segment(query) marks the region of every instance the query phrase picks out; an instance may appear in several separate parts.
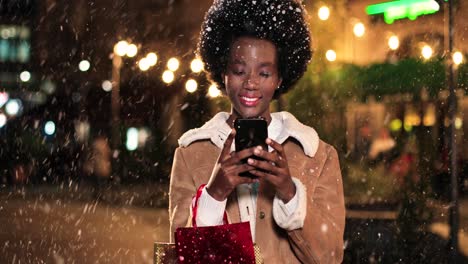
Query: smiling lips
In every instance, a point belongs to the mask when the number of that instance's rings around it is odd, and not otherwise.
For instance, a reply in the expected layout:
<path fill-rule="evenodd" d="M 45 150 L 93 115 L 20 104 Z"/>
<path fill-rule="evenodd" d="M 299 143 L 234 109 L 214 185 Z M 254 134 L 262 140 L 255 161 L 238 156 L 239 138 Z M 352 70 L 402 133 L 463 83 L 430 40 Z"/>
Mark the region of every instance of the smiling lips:
<path fill-rule="evenodd" d="M 256 97 L 240 96 L 240 103 L 244 105 L 245 106 L 249 107 L 253 107 L 257 105 L 260 101 L 261 97 Z"/>

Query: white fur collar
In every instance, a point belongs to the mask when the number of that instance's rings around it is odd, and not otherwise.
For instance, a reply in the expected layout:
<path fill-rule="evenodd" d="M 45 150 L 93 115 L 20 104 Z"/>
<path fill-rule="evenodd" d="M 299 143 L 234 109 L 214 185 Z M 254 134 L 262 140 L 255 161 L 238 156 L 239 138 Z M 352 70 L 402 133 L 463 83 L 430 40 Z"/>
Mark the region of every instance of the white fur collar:
<path fill-rule="evenodd" d="M 268 136 L 281 144 L 291 137 L 295 138 L 302 146 L 306 155 L 310 157 L 314 156 L 318 148 L 319 142 L 319 138 L 317 132 L 312 128 L 305 125 L 300 122 L 291 114 L 287 112 L 277 112 L 271 114 L 272 120 L 268 128 Z M 181 147 L 185 147 L 196 141 L 208 139 L 219 148 L 223 147 L 224 142 L 230 133 L 231 129 L 226 122 L 229 116 L 228 112 L 220 112 L 207 122 L 201 128 L 191 129 L 182 135 L 178 142 Z"/>

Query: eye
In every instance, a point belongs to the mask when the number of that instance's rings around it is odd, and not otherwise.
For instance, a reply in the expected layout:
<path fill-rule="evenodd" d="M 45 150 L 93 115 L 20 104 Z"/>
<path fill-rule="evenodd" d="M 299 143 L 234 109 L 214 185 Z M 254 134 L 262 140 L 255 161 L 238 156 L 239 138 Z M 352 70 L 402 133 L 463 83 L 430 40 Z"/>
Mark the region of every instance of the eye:
<path fill-rule="evenodd" d="M 242 70 L 234 70 L 232 71 L 234 75 L 243 75 L 245 72 Z"/>
<path fill-rule="evenodd" d="M 260 76 L 267 78 L 271 76 L 271 73 L 267 72 L 262 72 L 261 71 Z"/>

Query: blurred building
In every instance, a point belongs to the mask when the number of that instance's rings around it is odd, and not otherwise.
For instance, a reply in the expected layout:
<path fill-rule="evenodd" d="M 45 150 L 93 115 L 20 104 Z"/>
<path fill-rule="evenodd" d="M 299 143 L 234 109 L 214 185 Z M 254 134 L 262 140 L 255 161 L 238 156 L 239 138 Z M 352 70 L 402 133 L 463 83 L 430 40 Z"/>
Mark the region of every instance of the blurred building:
<path fill-rule="evenodd" d="M 364 66 L 376 63 L 388 63 L 395 64 L 402 59 L 411 58 L 426 60 L 447 56 L 448 48 L 448 3 L 442 0 L 411 1 L 371 0 L 345 1 L 345 9 L 336 8 L 344 19 L 337 41 L 333 42 L 337 60 L 342 63 L 351 63 Z M 436 98 L 429 98 L 424 88 L 416 100 L 408 94 L 397 94 L 378 99 L 370 98 L 365 102 L 350 102 L 347 107 L 347 139 L 348 149 L 352 150 L 359 141 L 359 131 L 364 126 L 369 126 L 374 137 L 382 127 L 388 127 L 399 141 L 410 143 L 411 137 L 417 141 L 418 147 L 402 148 L 419 154 L 422 170 L 431 170 L 433 186 L 448 186 L 449 178 L 449 129 L 447 99 L 448 95 L 448 87 L 440 87 L 440 92 Z M 457 90 L 458 102 L 458 111 L 455 117 L 455 124 L 458 154 L 463 189 L 468 190 L 468 179 L 465 175 L 468 167 L 468 97 L 462 88 Z M 454 24 L 453 47 L 454 52 L 460 52 L 466 62 L 468 51 L 468 21 L 465 16 L 468 11 L 468 1 L 453 1 L 455 8 L 453 19 Z"/>
<path fill-rule="evenodd" d="M 428 0 L 424 6 L 419 3 L 410 3 L 413 1 L 367 0 L 349 0 L 346 4 L 346 14 L 347 22 L 343 28 L 343 42 L 335 42 L 341 44 L 337 48 L 337 57 L 343 61 L 364 65 L 377 62 L 392 61 L 407 57 L 423 58 L 422 51 L 425 46 L 429 47 L 432 52 L 430 56 L 434 57 L 442 55 L 446 49 L 445 42 L 448 38 L 447 27 L 448 12 L 446 6 L 447 2 L 442 0 Z M 453 1 L 455 5 L 454 22 L 454 50 L 468 54 L 468 21 L 465 16 L 468 11 L 468 1 Z M 389 3 L 395 3 L 391 7 Z M 426 10 L 430 7 L 434 10 Z M 359 22 L 362 25 L 360 29 Z M 373 14 L 369 14 L 372 10 Z"/>
<path fill-rule="evenodd" d="M 169 150 L 176 144 L 176 140 L 185 130 L 200 125 L 208 117 L 207 112 L 206 94 L 209 84 L 204 73 L 193 72 L 190 67 L 203 17 L 212 0 L 136 0 L 75 0 L 0 0 L 0 128 L 1 139 L 23 138 L 27 132 L 56 157 L 59 149 L 68 146 L 81 149 L 94 137 L 101 136 L 110 137 L 113 118 L 111 108 L 112 100 L 119 100 L 121 106 L 119 112 L 120 144 L 125 148 L 127 134 L 133 127 L 149 135 L 146 147 L 159 151 L 167 145 Z M 392 61 L 408 57 L 420 57 L 422 47 L 427 44 L 432 50 L 431 57 L 443 54 L 446 33 L 444 23 L 445 11 L 443 1 L 437 1 L 440 10 L 432 14 L 418 16 L 414 19 L 398 19 L 389 24 L 385 20 L 385 14 L 368 15 L 365 7 L 386 1 L 356 0 L 339 0 L 335 1 L 304 1 L 310 16 L 315 53 L 313 62 L 323 60 L 328 49 L 334 50 L 337 63 L 352 63 L 365 65 L 376 62 Z M 117 69 L 113 66 L 114 46 L 120 39 L 136 45 L 137 53 L 132 57 L 122 57 L 122 65 L 118 68 L 120 89 L 118 98 L 112 96 L 113 74 Z M 466 42 L 468 23 L 462 15 L 468 8 L 467 1 L 455 1 L 457 6 L 455 17 L 455 49 L 467 53 L 468 48 Z M 177 58 L 180 66 L 172 72 L 173 80 L 166 82 L 162 77 L 164 71 L 169 71 L 167 64 L 170 58 Z M 141 62 L 151 51 L 157 55 L 157 63 L 143 71 L 140 66 Z M 322 4 L 329 4 L 329 17 L 325 20 L 317 19 L 317 12 Z M 9 109 L 18 109 L 18 114 L 6 114 L 6 99 L 16 99 Z M 55 126 L 52 134 L 47 134 L 45 128 L 49 121 Z M 186 88 L 186 82 L 190 79 L 195 80 L 198 86 Z M 161 160 L 173 156 L 166 153 L 159 153 Z M 378 125 L 371 124 L 375 130 L 385 122 L 379 119 Z M 145 149 L 145 143 L 140 143 L 136 151 Z M 385 112 L 374 112 L 380 117 L 386 117 Z M 17 148 L 12 144 L 13 158 Z M 32 152 L 27 148 L 23 148 L 22 152 Z M 45 153 L 43 148 L 36 153 Z M 28 160 L 29 154 L 22 159 Z"/>
<path fill-rule="evenodd" d="M 35 161 L 44 165 L 47 174 L 55 174 L 46 168 L 63 160 L 66 155 L 70 157 L 68 169 L 76 170 L 80 154 L 75 153 L 76 149 L 84 151 L 93 137 L 109 137 L 112 122 L 111 93 L 108 83 L 112 80 L 113 64 L 113 48 L 118 41 L 125 40 L 136 45 L 138 52 L 133 58 L 123 58 L 119 81 L 121 147 L 125 150 L 126 132 L 135 126 L 147 140 L 139 140 L 138 152 L 146 148 L 163 153 L 155 153 L 165 159 L 172 156 L 163 152 L 164 145 L 173 146 L 180 135 L 188 128 L 183 119 L 189 119 L 194 126 L 201 122 L 203 114 L 193 115 L 192 112 L 203 108 L 205 104 L 197 104 L 197 100 L 205 100 L 207 83 L 205 75 L 191 72 L 190 63 L 195 57 L 194 52 L 203 15 L 212 1 L 197 1 L 196 5 L 186 0 L 142 0 L 138 1 L 84 0 L 71 1 L 63 0 L 0 0 L 0 104 L 0 132 L 2 143 L 0 154 L 2 162 L 2 181 L 8 178 L 13 165 L 7 165 L 13 159 L 20 159 L 19 163 L 40 159 Z M 173 57 L 179 60 L 180 66 L 174 72 L 174 80 L 169 83 L 162 81 L 163 72 L 167 69 L 167 61 Z M 139 61 L 151 52 L 157 54 L 157 64 L 147 71 L 140 70 Z M 192 78 L 198 82 L 198 90 L 192 94 L 185 90 L 186 81 Z M 34 139 L 34 143 L 22 144 L 25 137 Z M 7 108 L 19 111 L 14 114 L 7 114 Z M 53 130 L 46 130 L 46 124 L 53 124 Z M 153 159 L 148 164 L 159 164 Z M 150 141 L 158 146 L 145 144 Z M 31 151 L 33 144 L 38 151 Z"/>

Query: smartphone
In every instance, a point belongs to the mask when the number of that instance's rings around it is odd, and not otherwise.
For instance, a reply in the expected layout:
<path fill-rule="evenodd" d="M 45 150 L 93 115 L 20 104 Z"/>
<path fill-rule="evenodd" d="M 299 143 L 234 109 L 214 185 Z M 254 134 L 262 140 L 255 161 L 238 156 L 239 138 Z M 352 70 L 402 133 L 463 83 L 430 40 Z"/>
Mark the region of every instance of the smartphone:
<path fill-rule="evenodd" d="M 268 149 L 266 142 L 265 142 L 268 136 L 267 124 L 266 120 L 259 118 L 249 118 L 247 119 L 236 119 L 234 123 L 234 128 L 236 129 L 235 142 L 235 148 L 236 152 L 249 148 L 257 146 L 261 146 L 264 150 Z M 240 176 L 255 177 L 255 176 L 247 172 L 240 174 Z M 243 163 L 247 163 L 247 158 L 242 160 Z M 252 155 L 252 158 L 259 159 L 258 157 Z"/>

